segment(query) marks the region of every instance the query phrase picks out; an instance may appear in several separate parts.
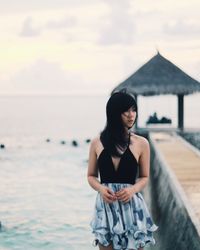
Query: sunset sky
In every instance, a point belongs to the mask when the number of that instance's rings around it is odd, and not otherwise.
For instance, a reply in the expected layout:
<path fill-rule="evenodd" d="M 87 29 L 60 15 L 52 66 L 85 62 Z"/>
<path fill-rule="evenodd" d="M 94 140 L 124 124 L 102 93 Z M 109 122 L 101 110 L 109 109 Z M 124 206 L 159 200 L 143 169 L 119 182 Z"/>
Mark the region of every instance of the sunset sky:
<path fill-rule="evenodd" d="M 124 80 L 157 53 L 156 48 L 165 57 L 174 63 L 191 76 L 200 81 L 200 20 L 199 16 L 200 6 L 200 0 L 125 0 L 38 0 L 31 1 L 23 0 L 14 1 L 10 0 L 0 1 L 0 27 L 1 41 L 0 46 L 1 50 L 0 63 L 0 94 L 50 94 L 85 93 L 108 93 L 119 83 Z"/>

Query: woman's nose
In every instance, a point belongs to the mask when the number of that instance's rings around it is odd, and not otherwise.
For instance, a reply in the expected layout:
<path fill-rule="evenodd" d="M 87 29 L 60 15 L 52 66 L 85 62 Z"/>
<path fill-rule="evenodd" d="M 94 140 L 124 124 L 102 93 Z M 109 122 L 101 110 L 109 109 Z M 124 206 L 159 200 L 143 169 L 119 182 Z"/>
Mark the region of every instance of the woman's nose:
<path fill-rule="evenodd" d="M 128 116 L 134 116 L 135 111 L 134 110 L 130 110 L 128 114 L 130 115 Z"/>

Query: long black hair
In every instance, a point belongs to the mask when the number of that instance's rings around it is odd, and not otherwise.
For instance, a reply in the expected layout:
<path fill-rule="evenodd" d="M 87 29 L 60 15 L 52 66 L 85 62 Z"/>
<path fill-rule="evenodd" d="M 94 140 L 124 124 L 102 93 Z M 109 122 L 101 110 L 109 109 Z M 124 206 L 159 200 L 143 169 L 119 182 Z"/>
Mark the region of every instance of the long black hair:
<path fill-rule="evenodd" d="M 121 113 L 127 111 L 130 107 L 134 106 L 133 107 L 136 112 L 136 117 L 134 123 L 135 124 L 137 117 L 137 113 L 138 107 L 137 109 L 137 104 L 133 96 L 125 92 L 115 92 L 115 93 L 111 95 L 106 105 L 106 112 L 107 120 L 106 125 L 102 132 L 100 134 L 100 139 L 104 147 L 108 150 L 111 155 L 118 156 L 120 157 L 121 155 L 117 149 L 116 146 L 123 148 L 127 145 L 128 141 L 128 140 L 125 129 L 123 125 L 121 117 Z"/>

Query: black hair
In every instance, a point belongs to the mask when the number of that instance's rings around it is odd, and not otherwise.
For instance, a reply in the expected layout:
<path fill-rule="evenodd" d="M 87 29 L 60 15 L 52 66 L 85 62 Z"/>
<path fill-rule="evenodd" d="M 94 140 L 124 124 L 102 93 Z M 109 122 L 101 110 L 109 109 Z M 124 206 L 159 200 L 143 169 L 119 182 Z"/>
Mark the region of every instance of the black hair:
<path fill-rule="evenodd" d="M 121 155 L 117 149 L 116 146 L 123 148 L 127 145 L 128 141 L 128 140 L 125 129 L 123 125 L 121 117 L 121 113 L 125 112 L 126 111 L 133 106 L 133 107 L 136 112 L 136 117 L 134 123 L 135 124 L 137 117 L 137 113 L 138 107 L 137 109 L 137 104 L 133 96 L 125 92 L 115 92 L 115 93 L 111 95 L 106 105 L 106 112 L 107 120 L 105 128 L 101 131 L 100 135 L 100 139 L 104 147 L 108 150 L 111 155 L 119 156 L 120 157 Z"/>

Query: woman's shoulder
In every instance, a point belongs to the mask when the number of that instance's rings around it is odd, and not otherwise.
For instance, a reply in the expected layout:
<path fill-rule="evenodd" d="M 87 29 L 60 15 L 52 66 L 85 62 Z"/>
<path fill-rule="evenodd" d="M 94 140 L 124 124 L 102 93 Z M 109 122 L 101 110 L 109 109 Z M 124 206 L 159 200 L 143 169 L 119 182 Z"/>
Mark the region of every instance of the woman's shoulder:
<path fill-rule="evenodd" d="M 95 148 L 99 145 L 100 141 L 100 135 L 97 135 L 91 139 L 91 146 Z"/>
<path fill-rule="evenodd" d="M 149 142 L 147 138 L 143 136 L 137 134 L 131 131 L 130 133 L 132 142 L 134 142 L 142 146 L 147 145 L 149 145 Z"/>

